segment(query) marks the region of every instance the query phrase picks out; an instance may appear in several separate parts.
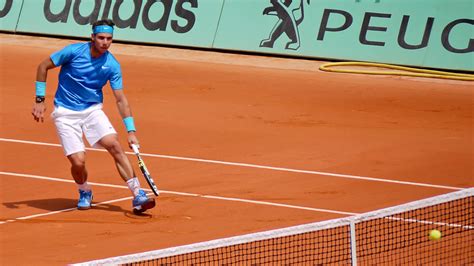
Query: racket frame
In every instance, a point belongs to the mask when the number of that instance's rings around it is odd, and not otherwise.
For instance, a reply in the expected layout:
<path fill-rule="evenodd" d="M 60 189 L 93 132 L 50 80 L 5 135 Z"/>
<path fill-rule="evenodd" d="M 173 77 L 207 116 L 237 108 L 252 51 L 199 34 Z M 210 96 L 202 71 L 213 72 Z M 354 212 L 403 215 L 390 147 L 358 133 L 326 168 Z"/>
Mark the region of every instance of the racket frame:
<path fill-rule="evenodd" d="M 131 145 L 133 151 L 137 157 L 140 170 L 145 178 L 149 186 L 153 192 L 156 196 L 159 196 L 159 191 L 145 164 L 144 160 L 142 159 L 140 154 L 138 145 L 134 144 Z"/>

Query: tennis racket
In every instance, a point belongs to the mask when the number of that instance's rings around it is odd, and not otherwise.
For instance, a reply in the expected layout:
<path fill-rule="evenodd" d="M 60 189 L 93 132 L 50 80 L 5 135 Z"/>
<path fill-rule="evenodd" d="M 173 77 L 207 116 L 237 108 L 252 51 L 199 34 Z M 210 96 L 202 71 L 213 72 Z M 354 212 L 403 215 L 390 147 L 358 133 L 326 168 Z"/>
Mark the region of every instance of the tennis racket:
<path fill-rule="evenodd" d="M 158 196 L 159 196 L 159 191 L 157 187 L 154 182 L 154 181 L 149 172 L 143 160 L 140 155 L 138 146 L 134 144 L 131 145 L 131 146 L 134 152 L 138 159 L 138 163 L 139 167 L 149 186 L 152 190 L 155 195 Z"/>

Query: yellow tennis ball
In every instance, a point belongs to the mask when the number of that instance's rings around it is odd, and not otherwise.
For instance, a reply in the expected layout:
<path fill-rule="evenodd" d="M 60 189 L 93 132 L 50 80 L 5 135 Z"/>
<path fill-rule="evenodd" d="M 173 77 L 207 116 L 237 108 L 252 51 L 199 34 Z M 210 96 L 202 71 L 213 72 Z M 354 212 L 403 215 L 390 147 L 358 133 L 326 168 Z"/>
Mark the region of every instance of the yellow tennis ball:
<path fill-rule="evenodd" d="M 436 230 L 431 230 L 429 234 L 429 235 L 430 240 L 438 240 L 440 239 L 442 235 L 440 231 Z"/>

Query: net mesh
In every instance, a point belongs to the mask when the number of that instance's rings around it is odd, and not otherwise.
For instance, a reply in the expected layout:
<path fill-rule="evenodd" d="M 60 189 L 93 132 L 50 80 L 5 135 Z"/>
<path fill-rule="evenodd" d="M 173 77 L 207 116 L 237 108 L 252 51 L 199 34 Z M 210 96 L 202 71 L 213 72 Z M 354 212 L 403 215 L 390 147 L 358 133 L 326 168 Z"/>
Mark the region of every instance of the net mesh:
<path fill-rule="evenodd" d="M 465 190 L 368 213 L 355 216 L 275 230 L 160 250 L 82 263 L 88 265 L 118 264 L 129 265 L 352 265 L 463 265 L 474 265 L 474 187 Z M 429 240 L 428 233 L 434 229 L 441 231 L 443 236 L 438 240 Z"/>
<path fill-rule="evenodd" d="M 342 265 L 351 263 L 350 252 L 349 229 L 348 225 L 339 227 L 323 230 L 264 240 L 256 241 L 195 252 L 140 262 L 127 264 L 125 265 L 245 265 L 299 265 L 317 264 L 326 265 Z"/>
<path fill-rule="evenodd" d="M 416 265 L 433 263 L 439 265 L 474 265 L 474 231 L 473 196 L 419 209 L 411 210 L 397 214 L 361 222 L 356 224 L 357 259 L 358 265 Z M 442 238 L 436 241 L 429 240 L 428 233 L 434 229 L 439 230 L 442 234 Z"/>

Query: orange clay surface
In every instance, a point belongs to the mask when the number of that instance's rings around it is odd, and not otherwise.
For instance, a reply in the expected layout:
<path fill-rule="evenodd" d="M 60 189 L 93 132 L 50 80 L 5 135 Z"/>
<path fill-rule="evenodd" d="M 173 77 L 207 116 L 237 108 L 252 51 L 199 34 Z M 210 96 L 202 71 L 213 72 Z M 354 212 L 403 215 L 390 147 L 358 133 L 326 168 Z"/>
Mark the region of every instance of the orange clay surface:
<path fill-rule="evenodd" d="M 143 153 L 176 156 L 172 158 L 144 156 L 147 166 L 163 192 L 157 199 L 157 207 L 139 218 L 131 213 L 131 195 L 127 188 L 93 185 L 95 203 L 108 202 L 86 211 L 75 210 L 78 194 L 69 172 L 69 164 L 60 147 L 53 145 L 59 143 L 49 114 L 53 109 L 52 101 L 57 80 L 58 68 L 48 72 L 47 117 L 44 123 L 36 123 L 31 114 L 36 66 L 54 51 L 75 41 L 0 34 L 0 265 L 61 265 L 164 248 L 336 218 L 392 206 L 473 186 L 473 82 L 417 78 L 328 73 L 316 70 L 322 62 L 130 45 L 114 44 L 111 50 L 121 63 L 126 93 L 134 114 Z M 89 182 L 124 186 L 107 152 L 87 150 Z M 347 178 L 313 173 L 302 173 L 217 163 L 232 162 L 421 183 L 425 186 Z M 121 142 L 126 146 L 126 135 L 109 86 L 105 90 L 104 109 L 119 133 Z M 303 209 L 202 197 L 208 195 L 313 208 Z M 183 158 L 209 159 L 217 162 L 190 161 Z M 128 156 L 136 167 L 135 157 Z M 140 175 L 142 186 L 147 186 Z"/>

